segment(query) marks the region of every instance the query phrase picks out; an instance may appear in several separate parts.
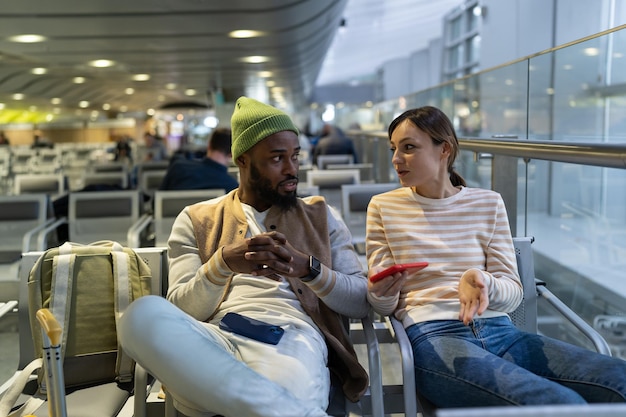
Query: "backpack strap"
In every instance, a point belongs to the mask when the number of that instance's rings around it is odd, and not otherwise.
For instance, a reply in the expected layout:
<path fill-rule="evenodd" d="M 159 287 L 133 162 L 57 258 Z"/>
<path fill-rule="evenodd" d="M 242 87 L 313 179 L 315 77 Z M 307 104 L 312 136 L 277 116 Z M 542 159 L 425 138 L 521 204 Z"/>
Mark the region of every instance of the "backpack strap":
<path fill-rule="evenodd" d="M 114 308 L 116 328 L 119 328 L 119 320 L 131 302 L 132 286 L 130 279 L 130 256 L 118 242 L 113 242 L 111 250 L 114 284 Z M 116 367 L 119 382 L 126 382 L 132 380 L 133 370 L 133 361 L 123 350 L 118 339 L 118 351 L 116 363 Z"/>
<path fill-rule="evenodd" d="M 5 393 L 0 400 L 0 417 L 8 416 L 9 417 L 15 417 L 27 415 L 33 413 L 44 403 L 44 399 L 39 398 L 34 396 L 30 398 L 21 406 L 12 412 L 10 412 L 24 389 L 32 374 L 39 369 L 42 368 L 43 361 L 40 357 L 32 361 L 16 375 L 11 386 Z"/>
<path fill-rule="evenodd" d="M 74 274 L 73 270 L 75 263 L 76 255 L 72 253 L 72 248 L 74 244 L 67 242 L 59 247 L 59 254 L 53 258 L 53 272 L 50 305 L 50 309 L 52 313 L 57 319 L 63 331 L 61 347 L 62 351 L 62 359 L 64 359 L 67 342 L 69 317 L 71 308 L 70 307 L 73 282 L 71 278 Z"/>

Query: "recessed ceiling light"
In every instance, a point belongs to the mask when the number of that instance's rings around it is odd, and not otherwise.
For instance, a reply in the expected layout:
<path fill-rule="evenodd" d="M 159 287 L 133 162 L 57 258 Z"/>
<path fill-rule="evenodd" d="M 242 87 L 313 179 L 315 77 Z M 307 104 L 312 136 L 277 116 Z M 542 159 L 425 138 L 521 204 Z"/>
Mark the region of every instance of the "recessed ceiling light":
<path fill-rule="evenodd" d="M 37 67 L 39 68 L 33 68 L 31 69 L 31 73 L 37 75 L 42 75 L 47 73 L 47 69 L 42 67 Z"/>
<path fill-rule="evenodd" d="M 13 100 L 23 100 L 25 96 L 25 95 L 20 93 L 16 93 L 11 96 Z"/>
<path fill-rule="evenodd" d="M 125 94 L 130 95 L 134 94 L 135 91 L 134 88 L 126 88 L 125 90 Z"/>
<path fill-rule="evenodd" d="M 83 108 L 87 108 L 89 106 L 89 102 L 85 100 L 81 101 L 80 101 L 78 105 L 79 105 L 79 107 Z"/>
<path fill-rule="evenodd" d="M 128 107 L 124 105 L 123 105 L 121 106 L 120 107 L 120 112 L 126 112 L 128 109 Z"/>
<path fill-rule="evenodd" d="M 193 96 L 197 94 L 197 91 L 194 89 L 186 89 L 185 91 L 185 95 L 189 96 Z"/>
<path fill-rule="evenodd" d="M 229 33 L 229 36 L 233 38 L 246 38 L 259 37 L 264 35 L 264 32 L 252 30 L 234 30 Z"/>
<path fill-rule="evenodd" d="M 44 36 L 35 34 L 24 34 L 22 35 L 17 35 L 9 37 L 9 40 L 14 42 L 25 43 L 33 43 L 42 42 L 48 39 Z"/>
<path fill-rule="evenodd" d="M 250 56 L 241 58 L 242 63 L 243 62 L 250 63 L 263 63 L 269 61 L 269 58 L 265 56 Z"/>
<path fill-rule="evenodd" d="M 272 76 L 274 74 L 270 71 L 260 71 L 258 74 L 258 76 L 264 78 L 268 78 Z"/>
<path fill-rule="evenodd" d="M 165 88 L 169 90 L 173 90 L 176 89 L 177 85 L 174 83 L 170 83 L 166 84 Z"/>
<path fill-rule="evenodd" d="M 61 98 L 52 98 L 51 100 L 51 104 L 56 105 L 60 104 L 62 102 Z"/>
<path fill-rule="evenodd" d="M 102 109 L 106 111 L 108 111 L 111 107 L 111 105 L 107 103 L 105 103 L 102 105 Z"/>
<path fill-rule="evenodd" d="M 111 60 L 105 59 L 97 59 L 99 60 L 94 60 L 89 62 L 89 65 L 93 67 L 100 68 L 106 68 L 115 65 L 115 62 Z"/>
<path fill-rule="evenodd" d="M 85 83 L 86 79 L 85 77 L 74 77 L 73 80 L 74 83 L 79 84 Z"/>
<path fill-rule="evenodd" d="M 134 74 L 131 78 L 135 81 L 146 81 L 150 79 L 150 75 L 148 74 Z"/>

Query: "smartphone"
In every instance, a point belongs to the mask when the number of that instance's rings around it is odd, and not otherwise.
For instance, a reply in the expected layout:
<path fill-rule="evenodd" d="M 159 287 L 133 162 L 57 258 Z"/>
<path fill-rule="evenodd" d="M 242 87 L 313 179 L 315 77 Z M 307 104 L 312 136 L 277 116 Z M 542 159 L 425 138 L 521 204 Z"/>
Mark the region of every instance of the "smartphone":
<path fill-rule="evenodd" d="M 228 331 L 262 342 L 275 345 L 278 344 L 284 333 L 284 329 L 279 326 L 270 324 L 265 322 L 244 316 L 233 312 L 228 312 L 221 320 L 219 324 L 220 329 Z"/>
<path fill-rule="evenodd" d="M 397 272 L 402 272 L 409 269 L 416 271 L 418 271 L 428 266 L 428 262 L 416 262 L 414 263 L 396 264 L 370 277 L 370 282 L 376 282 L 387 277 L 392 275 Z"/>

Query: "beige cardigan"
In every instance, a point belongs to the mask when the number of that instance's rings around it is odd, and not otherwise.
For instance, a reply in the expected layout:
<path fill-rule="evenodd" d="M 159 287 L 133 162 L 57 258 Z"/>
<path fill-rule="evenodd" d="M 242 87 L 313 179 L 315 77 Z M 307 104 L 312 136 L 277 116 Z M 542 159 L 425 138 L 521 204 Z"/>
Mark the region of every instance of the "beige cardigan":
<path fill-rule="evenodd" d="M 367 373 L 359 363 L 345 326 L 342 316 L 326 306 L 310 288 L 299 279 L 286 277 L 304 310 L 314 321 L 325 337 L 329 352 L 329 369 L 339 377 L 346 397 L 352 401 L 357 401 L 367 388 L 368 382 Z M 297 207 L 286 212 L 276 207 L 270 208 L 264 224 L 268 230 L 277 230 L 286 235 L 289 242 L 300 251 L 311 254 L 318 258 L 322 264 L 332 269 L 332 261 L 327 219 L 328 209 L 323 198 L 318 197 L 310 199 L 307 204 L 299 198 Z M 200 256 L 203 263 L 207 262 L 214 252 L 225 245 L 245 238 L 248 226 L 236 189 L 221 200 L 220 204 L 212 205 L 197 204 L 189 207 L 188 212 L 192 222 Z M 228 292 L 231 276 L 222 294 L 222 301 Z"/>

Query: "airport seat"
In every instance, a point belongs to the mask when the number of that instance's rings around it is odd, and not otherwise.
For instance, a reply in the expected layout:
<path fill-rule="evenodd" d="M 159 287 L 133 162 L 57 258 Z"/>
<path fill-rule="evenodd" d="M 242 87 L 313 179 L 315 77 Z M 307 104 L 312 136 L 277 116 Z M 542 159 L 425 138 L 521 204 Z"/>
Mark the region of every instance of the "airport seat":
<path fill-rule="evenodd" d="M 92 164 L 89 168 L 90 172 L 98 173 L 119 172 L 124 172 L 128 174 L 128 168 L 126 164 L 121 162 L 110 161 L 112 162 L 99 162 Z"/>
<path fill-rule="evenodd" d="M 327 164 L 325 168 L 326 170 L 357 169 L 360 171 L 360 177 L 361 183 L 368 182 L 374 182 L 374 165 L 371 163 L 362 163 L 340 164 L 333 164 Z"/>
<path fill-rule="evenodd" d="M 383 398 L 380 385 L 369 387 L 367 391 L 357 403 L 353 403 L 345 398 L 338 383 L 331 386 L 330 401 L 326 411 L 329 416 L 336 417 L 368 416 L 375 417 L 384 417 Z M 148 391 L 136 392 L 134 400 L 134 417 L 189 417 L 174 408 L 173 401 L 164 388 L 165 399 L 158 396 L 162 387 L 158 381 L 151 386 L 148 384 L 140 385 L 148 387 Z M 366 317 L 358 323 L 349 324 L 346 320 L 346 326 L 350 326 L 350 334 L 355 343 L 365 343 L 367 348 L 369 375 L 375 380 L 382 380 L 378 342 L 370 316 Z M 146 402 L 139 402 L 139 398 L 146 398 Z M 358 333 L 357 337 L 352 335 Z"/>
<path fill-rule="evenodd" d="M 164 173 L 166 172 L 170 163 L 169 159 L 164 161 L 146 161 L 137 163 L 132 170 L 131 175 L 131 188 L 141 187 L 142 181 L 143 174 L 154 171 L 161 171 Z M 153 191 L 159 187 L 160 182 L 156 187 L 152 186 Z M 152 180 L 150 180 L 151 183 L 154 184 Z"/>
<path fill-rule="evenodd" d="M 38 173 L 40 174 L 18 174 L 14 176 L 13 186 L 14 186 L 14 194 L 39 193 L 45 193 L 54 196 L 63 194 L 66 190 L 66 179 L 63 174 L 48 173 L 50 174 Z"/>
<path fill-rule="evenodd" d="M 135 168 L 137 172 L 137 178 L 141 178 L 142 174 L 146 172 L 153 171 L 160 171 L 167 170 L 168 167 L 171 161 L 148 161 L 140 162 L 135 165 Z"/>
<path fill-rule="evenodd" d="M 354 164 L 354 156 L 351 154 L 330 154 L 326 155 L 318 155 L 316 158 L 316 164 L 318 169 L 323 170 L 327 169 L 327 165 L 334 164 Z"/>
<path fill-rule="evenodd" d="M 174 408 L 173 401 L 164 388 L 165 400 L 160 396 L 162 387 L 158 380 L 153 384 L 148 384 L 148 374 L 140 371 L 139 375 L 142 379 L 135 383 L 135 395 L 132 401 L 133 417 L 188 417 Z M 371 385 L 358 403 L 353 403 L 344 397 L 339 384 L 332 385 L 329 405 L 326 411 L 331 417 L 365 416 L 380 417 L 384 416 L 382 384 Z M 346 327 L 354 344 L 365 344 L 367 352 L 368 371 L 371 381 L 382 381 L 382 369 L 378 341 L 371 318 L 369 316 L 359 320 L 350 321 L 345 319 Z M 178 193 L 178 191 L 160 191 L 155 194 L 155 199 L 167 200 L 167 197 L 160 199 L 160 194 Z M 162 283 L 162 297 L 167 294 L 167 283 L 165 274 Z M 166 256 L 163 262 L 167 262 Z M 136 368 L 141 368 L 138 364 Z"/>
<path fill-rule="evenodd" d="M 133 416 L 127 412 L 128 407 L 132 408 L 132 402 L 127 401 L 132 397 L 132 391 L 114 382 L 108 382 L 99 385 L 68 389 L 66 393 L 66 402 L 68 410 L 68 416 L 85 416 L 96 417 Z M 31 251 L 24 254 L 20 262 L 19 277 L 18 325 L 19 333 L 19 357 L 17 371 L 8 381 L 0 381 L 0 396 L 4 395 L 15 381 L 18 375 L 36 356 L 34 348 L 30 324 L 28 304 L 28 279 L 30 270 L 43 253 L 42 251 Z M 153 294 L 161 295 L 164 290 L 164 282 L 167 282 L 167 249 L 162 247 L 136 248 L 135 250 L 148 264 L 152 273 L 152 290 Z M 37 378 L 34 374 L 26 386 L 16 405 L 20 405 L 34 396 L 45 399 L 45 395 L 37 394 Z M 135 373 L 134 391 L 147 389 L 139 385 L 148 383 L 148 377 L 140 367 Z M 43 402 L 36 411 L 31 414 L 37 417 L 48 417 L 48 402 Z M 66 369 L 65 373 L 72 372 L 89 372 L 89 368 L 83 367 L 78 367 L 71 370 Z"/>
<path fill-rule="evenodd" d="M 142 198 L 138 190 L 115 190 L 113 191 L 92 191 L 70 192 L 68 203 L 68 237 L 71 242 L 86 244 L 101 240 L 115 240 L 124 246 L 135 246 L 128 243 L 132 241 L 141 243 L 141 234 L 146 232 L 150 216 L 141 212 Z"/>
<path fill-rule="evenodd" d="M 8 194 L 11 184 L 11 160 L 12 154 L 9 146 L 0 146 L 0 195 Z"/>
<path fill-rule="evenodd" d="M 307 173 L 307 183 L 309 187 L 314 186 L 318 186 L 320 190 L 320 195 L 324 196 L 328 204 L 340 210 L 341 204 L 341 186 L 347 184 L 360 184 L 360 171 L 356 169 L 326 170 L 318 170 L 312 170 Z"/>
<path fill-rule="evenodd" d="M 401 187 L 399 183 L 386 183 L 364 184 L 346 184 L 341 186 L 341 193 L 342 197 L 341 204 L 341 210 L 342 216 L 352 235 L 352 240 L 355 247 L 359 253 L 364 254 L 365 252 L 366 220 L 367 208 L 372 196 Z"/>
<path fill-rule="evenodd" d="M 308 172 L 309 172 L 314 169 L 318 169 L 309 163 L 304 164 L 300 163 L 298 170 L 298 178 L 299 182 L 304 184 L 308 182 Z"/>
<path fill-rule="evenodd" d="M 225 194 L 225 189 L 205 189 L 201 190 L 159 190 L 154 193 L 154 222 L 155 246 L 166 246 L 174 221 L 180 212 L 187 206 L 202 201 L 221 196 Z"/>
<path fill-rule="evenodd" d="M 319 186 L 309 186 L 308 187 L 306 183 L 299 183 L 297 187 L 297 195 L 300 197 L 306 197 L 316 195 L 320 195 L 320 193 Z"/>
<path fill-rule="evenodd" d="M 0 196 L 0 247 L 0 301 L 16 300 L 18 295 L 17 271 L 22 253 L 29 251 L 33 240 L 43 229 L 55 222 L 49 197 L 45 194 L 33 194 L 6 196 Z M 50 236 L 46 234 L 42 238 L 44 244 L 55 243 L 47 240 Z"/>
<path fill-rule="evenodd" d="M 61 161 L 60 154 L 59 150 L 55 148 L 51 149 L 45 148 L 41 148 L 36 150 L 36 155 L 31 160 L 31 172 L 40 174 L 57 173 L 61 168 Z"/>
<path fill-rule="evenodd" d="M 125 171 L 112 171 L 110 172 L 85 172 L 82 176 L 80 182 L 82 188 L 95 185 L 105 185 L 117 187 L 121 189 L 127 189 L 129 186 L 129 174 Z"/>
<path fill-rule="evenodd" d="M 511 319 L 517 327 L 525 331 L 537 333 L 537 303 L 539 298 L 548 302 L 559 313 L 591 341 L 598 352 L 611 356 L 611 351 L 608 344 L 601 335 L 561 301 L 546 287 L 545 283 L 537 279 L 535 275 L 533 256 L 531 245 L 534 239 L 530 237 L 518 237 L 513 239 L 514 243 L 519 273 L 523 287 L 523 300 L 520 306 L 510 315 Z M 435 406 L 416 391 L 412 347 L 401 322 L 391 315 L 385 319 L 389 322 L 387 328 L 400 349 L 402 368 L 402 375 L 403 383 L 401 389 L 402 394 L 398 395 L 398 387 L 384 387 L 383 392 L 387 388 L 395 395 L 385 400 L 385 413 L 402 413 L 413 416 L 419 411 L 423 417 L 468 416 L 462 412 L 470 412 L 474 408 L 463 408 L 460 415 L 446 410 L 437 410 Z M 509 414 L 471 414 L 477 416 L 494 415 L 505 416 Z M 533 414 L 547 416 L 552 414 Z M 489 407 L 480 407 L 482 411 Z M 510 407 L 517 410 L 521 407 Z M 501 411 L 504 407 L 498 407 Z M 570 414 L 558 414 L 564 416 Z"/>
<path fill-rule="evenodd" d="M 25 146 L 21 146 L 17 147 L 12 147 L 11 168 L 11 172 L 13 175 L 23 173 L 30 173 L 32 169 L 32 162 L 36 156 L 36 151 Z"/>
<path fill-rule="evenodd" d="M 138 178 L 138 188 L 147 196 L 152 200 L 154 196 L 154 194 L 159 188 L 168 170 L 148 170 L 143 172 Z"/>
<path fill-rule="evenodd" d="M 236 166 L 229 166 L 227 169 L 228 174 L 239 183 L 240 182 L 239 173 L 239 168 Z"/>

